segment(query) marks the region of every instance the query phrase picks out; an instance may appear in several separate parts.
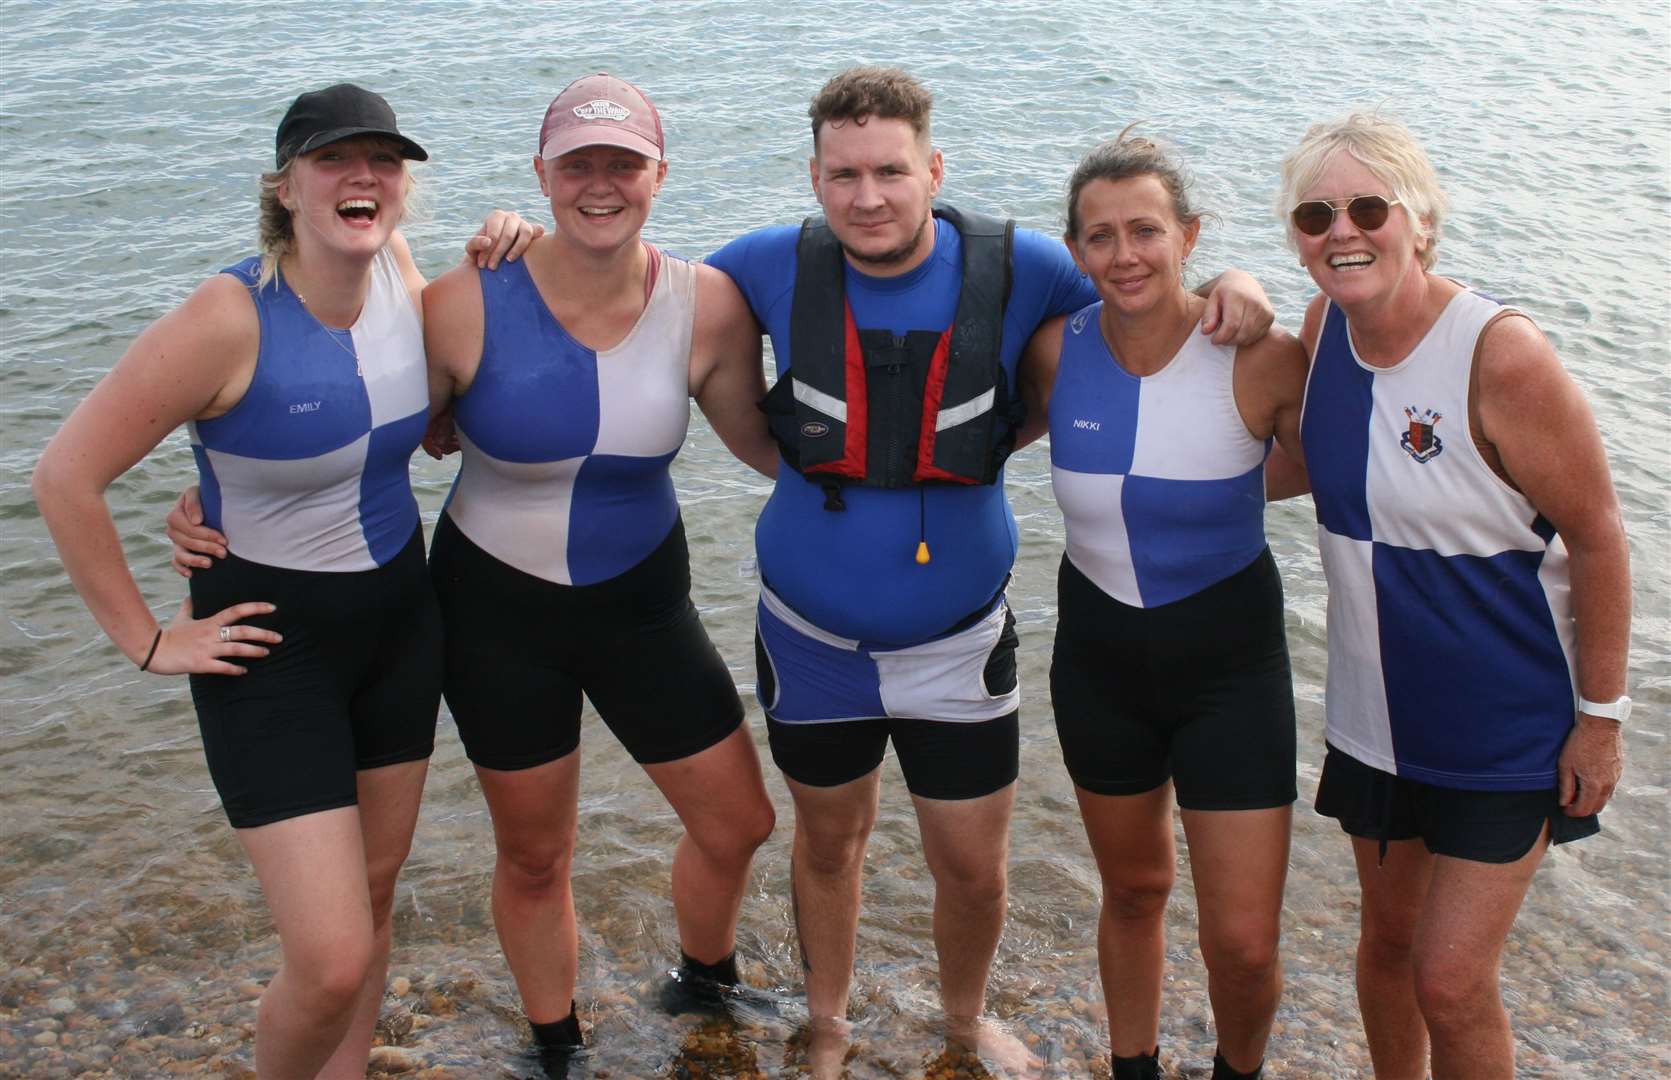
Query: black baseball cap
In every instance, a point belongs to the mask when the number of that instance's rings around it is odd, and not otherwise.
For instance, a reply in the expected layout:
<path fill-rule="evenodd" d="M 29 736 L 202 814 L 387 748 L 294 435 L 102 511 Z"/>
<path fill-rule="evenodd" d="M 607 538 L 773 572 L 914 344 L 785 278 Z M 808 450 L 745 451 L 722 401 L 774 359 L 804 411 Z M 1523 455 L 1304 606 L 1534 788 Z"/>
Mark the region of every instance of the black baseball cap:
<path fill-rule="evenodd" d="M 281 168 L 294 156 L 334 142 L 360 135 L 378 135 L 390 138 L 401 144 L 403 158 L 425 161 L 429 155 L 419 144 L 399 132 L 394 111 L 382 96 L 349 83 L 341 83 L 324 89 L 302 94 L 292 103 L 279 125 L 276 138 L 276 166 Z"/>

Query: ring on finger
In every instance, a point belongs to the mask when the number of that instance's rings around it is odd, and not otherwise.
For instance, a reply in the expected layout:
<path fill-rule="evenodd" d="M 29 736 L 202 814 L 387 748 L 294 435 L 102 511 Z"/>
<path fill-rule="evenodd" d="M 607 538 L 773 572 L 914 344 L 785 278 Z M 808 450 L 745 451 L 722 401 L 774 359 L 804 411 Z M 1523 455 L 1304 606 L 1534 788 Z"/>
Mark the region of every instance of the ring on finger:
<path fill-rule="evenodd" d="M 231 641 L 230 626 L 221 626 L 219 629 L 219 639 L 223 642 Z"/>

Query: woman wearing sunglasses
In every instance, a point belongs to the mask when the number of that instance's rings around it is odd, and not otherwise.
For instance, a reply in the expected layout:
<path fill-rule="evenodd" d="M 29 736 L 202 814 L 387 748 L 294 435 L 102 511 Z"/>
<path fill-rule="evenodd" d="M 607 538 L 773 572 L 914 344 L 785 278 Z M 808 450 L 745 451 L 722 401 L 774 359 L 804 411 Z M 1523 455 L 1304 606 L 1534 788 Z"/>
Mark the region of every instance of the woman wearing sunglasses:
<path fill-rule="evenodd" d="M 1204 303 L 1182 281 L 1200 226 L 1181 167 L 1153 141 L 1124 135 L 1089 152 L 1070 179 L 1065 242 L 1101 300 L 1038 331 L 1024 358 L 1020 380 L 1030 408 L 1025 438 L 1050 433 L 1053 489 L 1067 525 L 1050 684 L 1058 733 L 1104 888 L 1097 951 L 1109 1018 L 1114 1080 L 1158 1080 L 1165 911 L 1176 864 L 1172 804 L 1180 805 L 1199 910 L 1199 932 L 1218 1038 L 1214 1078 L 1258 1077 L 1281 988 L 1278 942 L 1295 782 L 1295 719 L 1280 580 L 1263 534 L 1267 455 L 1273 436 L 1295 460 L 1306 359 L 1295 338 L 1277 331 L 1241 348 L 1216 345 L 1199 330 Z M 1303 465 L 1282 471 L 1291 495 L 1304 488 Z"/>
<path fill-rule="evenodd" d="M 1586 402 L 1547 341 L 1524 315 L 1433 271 L 1445 205 L 1433 168 L 1408 131 L 1394 121 L 1362 114 L 1313 127 L 1283 165 L 1281 203 L 1291 242 L 1322 293 L 1309 306 L 1301 335 L 1313 355 L 1302 430 L 1329 589 L 1326 759 L 1316 807 L 1350 834 L 1363 897 L 1357 988 L 1376 1077 L 1415 1077 L 1432 1076 L 1511 1077 L 1514 1047 L 1498 988 L 1499 953 L 1546 846 L 1590 836 L 1621 772 L 1630 591 L 1627 546 L 1602 444 Z"/>

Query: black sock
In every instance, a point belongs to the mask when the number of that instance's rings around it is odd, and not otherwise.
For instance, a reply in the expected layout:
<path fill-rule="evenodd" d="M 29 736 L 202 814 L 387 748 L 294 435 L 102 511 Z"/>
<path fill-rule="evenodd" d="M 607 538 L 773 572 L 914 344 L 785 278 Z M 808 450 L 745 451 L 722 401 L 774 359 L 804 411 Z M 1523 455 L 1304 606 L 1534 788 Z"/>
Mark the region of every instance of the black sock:
<path fill-rule="evenodd" d="M 1161 1075 L 1158 1060 L 1158 1044 L 1152 1052 L 1128 1057 L 1112 1056 L 1112 1080 L 1160 1080 Z"/>
<path fill-rule="evenodd" d="M 680 972 L 687 977 L 696 977 L 727 986 L 733 986 L 740 982 L 736 964 L 736 954 L 734 950 L 718 961 L 710 964 L 697 961 L 681 950 L 681 959 Z"/>
<path fill-rule="evenodd" d="M 565 1018 L 547 1023 L 530 1022 L 535 1042 L 543 1050 L 579 1049 L 583 1044 L 574 1004 L 571 1000 L 571 1011 Z"/>
<path fill-rule="evenodd" d="M 1250 1072 L 1240 1072 L 1230 1066 L 1223 1056 L 1215 1051 L 1214 1068 L 1212 1075 L 1212 1080 L 1261 1080 L 1263 1064 L 1263 1060 Z"/>

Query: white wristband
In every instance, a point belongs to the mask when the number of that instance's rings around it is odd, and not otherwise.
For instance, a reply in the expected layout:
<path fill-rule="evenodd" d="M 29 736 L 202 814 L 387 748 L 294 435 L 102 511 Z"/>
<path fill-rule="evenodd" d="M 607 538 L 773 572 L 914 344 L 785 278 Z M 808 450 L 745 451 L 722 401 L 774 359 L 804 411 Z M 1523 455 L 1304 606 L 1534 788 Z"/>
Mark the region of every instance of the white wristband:
<path fill-rule="evenodd" d="M 1614 701 L 1605 703 L 1592 702 L 1580 696 L 1577 705 L 1578 712 L 1591 716 L 1623 722 L 1627 720 L 1632 710 L 1632 701 L 1630 697 L 1622 695 Z"/>

